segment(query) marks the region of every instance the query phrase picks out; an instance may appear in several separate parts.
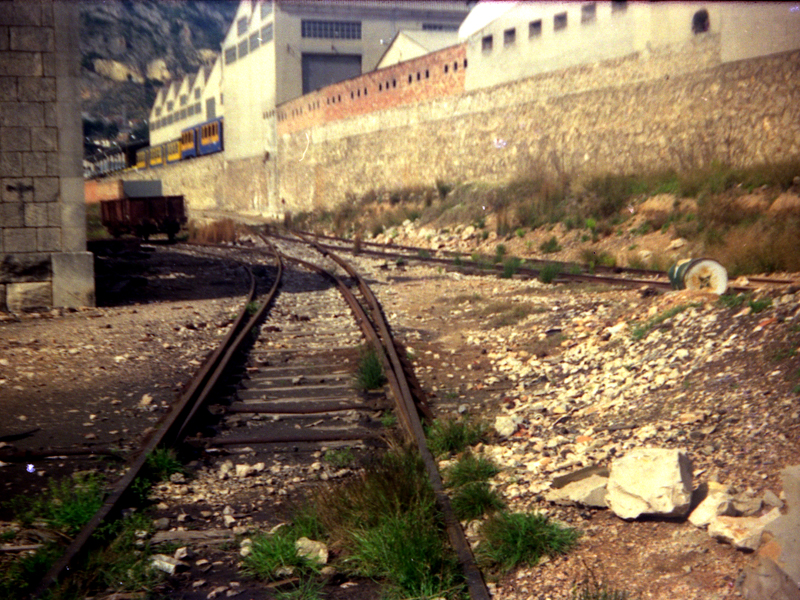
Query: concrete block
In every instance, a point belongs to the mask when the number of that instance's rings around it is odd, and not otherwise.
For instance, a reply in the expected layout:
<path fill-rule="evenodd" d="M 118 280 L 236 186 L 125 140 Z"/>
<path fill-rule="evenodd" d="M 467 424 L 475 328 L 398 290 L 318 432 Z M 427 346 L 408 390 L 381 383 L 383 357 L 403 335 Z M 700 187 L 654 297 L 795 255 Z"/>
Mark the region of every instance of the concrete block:
<path fill-rule="evenodd" d="M 20 77 L 18 84 L 18 90 L 19 100 L 23 102 L 54 102 L 56 99 L 56 81 L 55 77 Z"/>
<path fill-rule="evenodd" d="M 61 164 L 58 152 L 46 152 L 46 175 L 51 176 L 59 176 L 62 172 L 61 168 Z"/>
<path fill-rule="evenodd" d="M 44 128 L 31 128 L 31 149 L 34 151 L 38 151 L 53 152 L 58 150 L 58 130 L 54 127 L 48 127 Z"/>
<path fill-rule="evenodd" d="M 20 152 L 0 152 L 0 173 L 5 176 L 18 177 L 22 176 L 22 158 Z"/>
<path fill-rule="evenodd" d="M 44 126 L 44 117 L 43 104 L 39 103 L 25 102 L 4 102 L 0 104 L 0 126 L 15 126 L 38 127 Z M 0 71 L 2 71 L 2 53 L 0 53 Z"/>
<path fill-rule="evenodd" d="M 47 213 L 46 204 L 40 203 L 24 203 L 24 211 L 25 215 L 24 222 L 24 227 L 45 227 L 47 224 Z"/>
<path fill-rule="evenodd" d="M 34 179 L 34 196 L 33 200 L 36 202 L 57 202 L 59 198 L 59 180 L 55 177 L 39 177 Z"/>
<path fill-rule="evenodd" d="M 56 65 L 56 57 L 54 53 L 47 53 L 42 55 L 42 59 L 43 77 L 51 77 L 55 78 L 57 76 Z"/>
<path fill-rule="evenodd" d="M 34 200 L 33 193 L 34 190 L 32 178 L 6 178 L 2 180 L 2 188 L 0 191 L 0 197 L 3 202 L 30 202 Z"/>
<path fill-rule="evenodd" d="M 40 53 L 21 53 L 9 51 L 0 51 L 0 76 L 40 77 L 43 73 L 43 67 L 42 58 Z"/>
<path fill-rule="evenodd" d="M 52 297 L 52 282 L 48 281 L 46 282 L 24 283 L 15 283 L 7 284 L 6 289 L 6 304 L 9 312 L 14 313 L 33 312 L 49 310 L 53 306 Z"/>
<path fill-rule="evenodd" d="M 43 254 L 33 253 L 31 254 L 10 254 L 0 255 L 0 283 L 14 283 L 23 282 L 46 281 L 52 279 L 51 258 L 50 254 Z"/>
<path fill-rule="evenodd" d="M 16 101 L 18 97 L 17 90 L 17 77 L 0 77 L 0 102 Z"/>
<path fill-rule="evenodd" d="M 22 154 L 23 162 L 23 174 L 27 177 L 31 177 L 44 176 L 48 175 L 47 160 L 47 153 L 43 152 L 28 152 Z"/>
<path fill-rule="evenodd" d="M 57 112 L 57 103 L 48 103 L 44 105 L 44 123 L 46 127 L 58 127 Z"/>
<path fill-rule="evenodd" d="M 8 1 L 0 2 L 0 23 L 7 25 L 23 25 L 42 26 L 42 3 L 38 2 Z"/>
<path fill-rule="evenodd" d="M 10 48 L 12 51 L 35 52 L 54 52 L 55 48 L 55 44 L 54 29 L 40 27 L 20 26 L 20 27 L 10 27 Z"/>
<path fill-rule="evenodd" d="M 53 307 L 70 307 L 95 306 L 94 257 L 91 252 L 76 252 L 74 253 L 61 253 L 52 255 L 53 269 Z"/>
<path fill-rule="evenodd" d="M 5 151 L 31 151 L 31 128 L 25 127 L 0 127 L 0 147 Z"/>
<path fill-rule="evenodd" d="M 37 246 L 36 230 L 23 228 L 6 228 L 4 232 L 4 251 L 9 253 L 24 252 L 36 252 Z"/>
<path fill-rule="evenodd" d="M 44 227 L 36 229 L 37 237 L 37 249 L 41 252 L 60 252 L 62 248 L 61 229 L 60 227 Z"/>
<path fill-rule="evenodd" d="M 62 214 L 61 205 L 56 202 L 49 202 L 46 204 L 47 208 L 47 227 L 61 227 L 62 223 Z"/>
<path fill-rule="evenodd" d="M 10 202 L 6 203 L 0 204 L 0 221 L 4 228 L 20 227 L 20 228 L 24 226 L 24 208 L 25 204 L 21 202 Z"/>

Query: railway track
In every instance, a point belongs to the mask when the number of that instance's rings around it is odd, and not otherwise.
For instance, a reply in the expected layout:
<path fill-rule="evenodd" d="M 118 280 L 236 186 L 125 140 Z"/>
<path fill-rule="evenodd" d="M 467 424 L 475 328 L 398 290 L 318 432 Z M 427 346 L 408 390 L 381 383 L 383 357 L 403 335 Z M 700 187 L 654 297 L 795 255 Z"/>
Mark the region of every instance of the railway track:
<path fill-rule="evenodd" d="M 247 462 L 275 471 L 286 457 L 319 466 L 318 457 L 331 448 L 343 446 L 368 452 L 370 447 L 385 445 L 381 417 L 389 411 L 396 413 L 404 437 L 419 450 L 472 599 L 490 597 L 459 524 L 454 517 L 433 457 L 427 449 L 421 420 L 433 417 L 423 392 L 393 337 L 379 305 L 363 279 L 349 265 L 320 246 L 314 248 L 297 240 L 279 240 L 274 244 L 265 238 L 265 247 L 270 247 L 272 280 L 258 284 L 253 276 L 250 292 L 223 342 L 205 361 L 162 422 L 128 463 L 124 475 L 112 485 L 101 509 L 92 517 L 37 586 L 34 596 L 39 598 L 97 542 L 95 534 L 102 525 L 119 516 L 128 505 L 132 487 L 152 452 L 158 448 L 191 448 L 204 455 L 208 470 L 216 471 L 231 454 L 247 453 Z M 383 365 L 391 394 L 356 392 L 353 387 L 354 372 L 365 347 L 372 348 Z M 347 281 L 333 273 L 334 267 L 345 271 Z"/>
<path fill-rule="evenodd" d="M 557 282 L 579 282 L 615 285 L 638 288 L 647 286 L 666 291 L 674 288 L 663 271 L 626 267 L 613 267 L 602 265 L 591 265 L 535 258 L 526 258 L 523 264 L 514 270 L 519 277 L 538 278 L 545 267 L 551 264 L 558 269 Z M 485 265 L 473 260 L 462 253 L 444 250 L 432 251 L 426 248 L 398 245 L 387 245 L 363 241 L 358 241 L 326 235 L 303 232 L 304 236 L 315 239 L 320 248 L 330 251 L 353 253 L 392 260 L 412 260 L 422 263 L 469 271 L 484 270 L 489 269 L 502 274 L 504 267 L 499 264 Z M 729 289 L 736 292 L 747 292 L 759 287 L 797 285 L 797 280 L 780 277 L 747 276 L 748 285 L 731 285 Z M 275 232 L 276 237 L 285 237 Z M 431 256 L 432 252 L 441 256 Z"/>

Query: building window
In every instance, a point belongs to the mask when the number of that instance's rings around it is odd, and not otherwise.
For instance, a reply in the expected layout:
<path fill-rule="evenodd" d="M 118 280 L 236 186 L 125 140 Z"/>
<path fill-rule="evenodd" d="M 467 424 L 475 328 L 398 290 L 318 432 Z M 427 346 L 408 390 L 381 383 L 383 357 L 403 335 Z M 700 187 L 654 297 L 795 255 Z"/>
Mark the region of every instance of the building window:
<path fill-rule="evenodd" d="M 201 92 L 200 88 L 196 88 L 194 91 L 194 99 L 200 99 L 201 93 Z"/>
<path fill-rule="evenodd" d="M 162 109 L 160 108 L 162 107 L 158 107 L 157 109 L 156 107 L 156 116 L 159 117 L 161 116 Z"/>
<path fill-rule="evenodd" d="M 393 79 L 392 82 L 392 87 L 395 88 L 397 87 L 397 83 L 396 79 Z"/>
<path fill-rule="evenodd" d="M 581 23 L 590 23 L 596 20 L 596 2 L 590 2 L 592 3 L 581 5 Z"/>
<path fill-rule="evenodd" d="M 167 112 L 172 112 L 174 107 L 174 102 L 170 101 L 167 104 Z"/>
<path fill-rule="evenodd" d="M 529 22 L 529 38 L 539 37 L 542 33 L 542 21 L 543 20 L 539 19 L 534 21 Z"/>
<path fill-rule="evenodd" d="M 617 12 L 621 12 L 626 11 L 627 7 L 627 1 L 623 0 L 612 0 L 611 5 L 612 13 Z"/>
<path fill-rule="evenodd" d="M 378 89 L 380 93 L 383 89 L 383 84 L 381 83 L 379 83 L 379 87 Z"/>
<path fill-rule="evenodd" d="M 422 23 L 422 31 L 447 31 L 458 32 L 458 25 L 445 24 L 433 23 Z"/>
<path fill-rule="evenodd" d="M 225 60 L 225 64 L 231 64 L 235 62 L 237 57 L 236 56 L 236 48 L 237 47 L 233 46 L 226 49 L 224 53 Z"/>
<path fill-rule="evenodd" d="M 567 13 L 565 12 L 554 15 L 554 31 L 559 31 L 565 29 L 567 26 Z"/>
<path fill-rule="evenodd" d="M 693 16 L 692 23 L 692 30 L 694 34 L 698 34 L 708 32 L 710 28 L 710 20 L 708 11 L 705 9 L 697 11 Z"/>
<path fill-rule="evenodd" d="M 482 38 L 482 45 L 481 47 L 483 52 L 491 52 L 493 45 L 493 35 L 487 35 Z"/>
<path fill-rule="evenodd" d="M 194 105 L 194 110 L 195 114 L 200 114 L 201 112 L 201 106 L 200 102 L 199 102 Z"/>
<path fill-rule="evenodd" d="M 425 78 L 427 79 L 431 76 L 429 75 L 429 71 L 427 68 L 425 71 Z"/>
<path fill-rule="evenodd" d="M 468 65 L 468 60 L 465 58 L 463 62 L 464 69 L 466 69 Z"/>
<path fill-rule="evenodd" d="M 418 82 L 419 81 L 421 80 L 421 72 L 417 72 L 416 77 Z"/>
<path fill-rule="evenodd" d="M 512 28 L 504 30 L 504 46 L 510 46 L 515 44 L 516 38 L 516 28 Z"/>
<path fill-rule="evenodd" d="M 453 70 L 454 72 L 458 70 L 458 62 L 454 62 L 453 65 Z"/>
<path fill-rule="evenodd" d="M 444 72 L 446 75 L 449 71 L 449 66 L 450 65 L 446 64 L 444 66 Z"/>
<path fill-rule="evenodd" d="M 301 36 L 304 38 L 347 39 L 361 39 L 361 22 L 355 21 L 328 21 L 302 20 L 301 25 Z"/>
<path fill-rule="evenodd" d="M 245 17 L 241 17 L 237 22 L 237 35 L 240 36 L 247 32 L 248 26 L 248 19 Z"/>
<path fill-rule="evenodd" d="M 240 59 L 248 55 L 248 40 L 246 39 L 239 43 L 238 48 L 238 55 Z"/>
<path fill-rule="evenodd" d="M 250 52 L 251 52 L 259 48 L 260 44 L 260 36 L 259 31 L 250 35 L 249 40 Z"/>
<path fill-rule="evenodd" d="M 273 24 L 271 23 L 261 28 L 261 45 L 264 45 L 272 41 L 273 37 Z"/>
<path fill-rule="evenodd" d="M 186 109 L 182 109 L 179 114 L 179 118 L 180 120 L 184 120 L 187 116 L 187 111 Z"/>
<path fill-rule="evenodd" d="M 273 8 L 271 0 L 267 0 L 261 4 L 261 19 L 263 20 L 273 12 Z"/>
<path fill-rule="evenodd" d="M 180 106 L 184 106 L 187 104 L 188 100 L 188 96 L 185 94 L 180 96 Z"/>
<path fill-rule="evenodd" d="M 409 74 L 408 78 L 408 82 L 409 84 L 412 83 L 413 79 L 413 75 Z"/>

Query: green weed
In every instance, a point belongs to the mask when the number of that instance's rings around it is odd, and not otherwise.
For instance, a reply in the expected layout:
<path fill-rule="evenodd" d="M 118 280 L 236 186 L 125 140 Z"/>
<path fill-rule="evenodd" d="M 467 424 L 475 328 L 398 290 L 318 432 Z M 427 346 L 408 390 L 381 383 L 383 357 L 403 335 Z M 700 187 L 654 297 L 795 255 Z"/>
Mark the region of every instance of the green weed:
<path fill-rule="evenodd" d="M 13 499 L 10 504 L 18 520 L 27 527 L 36 520 L 42 520 L 51 528 L 72 536 L 79 532 L 82 527 L 103 505 L 104 485 L 102 478 L 95 473 L 79 472 L 59 481 L 51 480 L 48 490 L 36 498 L 20 497 Z"/>
<path fill-rule="evenodd" d="M 771 298 L 757 299 L 759 300 L 751 299 L 747 302 L 753 314 L 758 313 L 771 307 L 772 306 L 772 302 Z"/>
<path fill-rule="evenodd" d="M 298 554 L 295 542 L 301 537 L 292 526 L 283 526 L 270 535 L 258 535 L 253 537 L 251 551 L 243 560 L 242 568 L 245 573 L 262 580 L 272 581 L 285 577 L 289 571 L 297 575 L 307 576 L 314 573 L 318 570 L 318 564 Z"/>
<path fill-rule="evenodd" d="M 559 265 L 552 263 L 548 263 L 541 268 L 539 272 L 539 280 L 543 283 L 549 284 L 553 282 L 557 278 L 560 273 L 560 269 Z"/>
<path fill-rule="evenodd" d="M 491 460 L 484 457 L 480 457 L 468 452 L 454 465 L 445 471 L 445 477 L 448 485 L 452 487 L 458 487 L 471 482 L 482 481 L 486 481 L 500 472 L 499 468 Z"/>
<path fill-rule="evenodd" d="M 342 448 L 341 449 L 331 450 L 327 451 L 324 456 L 324 460 L 330 464 L 335 468 L 344 468 L 353 464 L 356 459 L 351 448 Z"/>
<path fill-rule="evenodd" d="M 384 373 L 383 366 L 376 351 L 372 348 L 362 349 L 361 356 L 356 375 L 356 388 L 363 391 L 379 389 L 386 383 L 386 377 Z"/>
<path fill-rule="evenodd" d="M 740 308 L 743 304 L 747 298 L 745 294 L 725 294 L 720 296 L 717 301 L 717 304 L 721 306 L 730 309 Z"/>
<path fill-rule="evenodd" d="M 660 313 L 644 323 L 634 324 L 631 328 L 631 337 L 635 340 L 642 340 L 656 327 L 665 321 L 693 306 L 690 303 L 673 307 Z"/>
<path fill-rule="evenodd" d="M 552 236 L 547 240 L 539 245 L 539 250 L 543 253 L 554 253 L 560 251 L 561 247 L 556 237 Z"/>
<path fill-rule="evenodd" d="M 385 411 L 381 416 L 380 421 L 383 427 L 387 428 L 391 428 L 396 426 L 398 421 L 397 417 L 395 413 L 390 411 Z"/>
<path fill-rule="evenodd" d="M 599 583 L 592 577 L 587 577 L 581 583 L 573 585 L 571 600 L 627 600 L 629 597 L 628 592 L 615 589 L 609 586 L 605 583 Z"/>
<path fill-rule="evenodd" d="M 564 554 L 574 547 L 580 535 L 578 531 L 553 522 L 544 514 L 511 513 L 503 511 L 495 514 L 486 521 L 481 529 L 482 540 L 478 548 L 478 554 L 486 562 L 497 567 L 504 573 L 520 565 L 535 566 L 543 556 L 553 556 Z"/>
<path fill-rule="evenodd" d="M 458 419 L 439 419 L 429 426 L 426 432 L 429 450 L 436 456 L 440 456 L 460 452 L 484 439 L 488 430 L 487 425 L 480 421 L 473 421 L 465 417 Z"/>
<path fill-rule="evenodd" d="M 509 279 L 513 277 L 521 266 L 523 261 L 517 257 L 508 257 L 503 262 L 503 270 L 500 276 L 502 278 Z"/>
<path fill-rule="evenodd" d="M 496 491 L 492 489 L 486 481 L 474 481 L 460 487 L 454 492 L 451 502 L 454 513 L 458 519 L 463 521 L 472 520 L 505 508 L 505 503 Z"/>

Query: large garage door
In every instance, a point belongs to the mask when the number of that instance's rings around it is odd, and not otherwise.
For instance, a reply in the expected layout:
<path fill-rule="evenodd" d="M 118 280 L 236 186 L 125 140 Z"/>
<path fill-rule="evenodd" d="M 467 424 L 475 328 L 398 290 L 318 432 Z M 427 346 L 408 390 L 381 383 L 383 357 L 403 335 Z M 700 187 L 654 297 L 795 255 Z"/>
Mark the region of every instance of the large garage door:
<path fill-rule="evenodd" d="M 302 62 L 303 95 L 336 82 L 361 75 L 361 55 L 325 54 L 302 53 Z"/>

